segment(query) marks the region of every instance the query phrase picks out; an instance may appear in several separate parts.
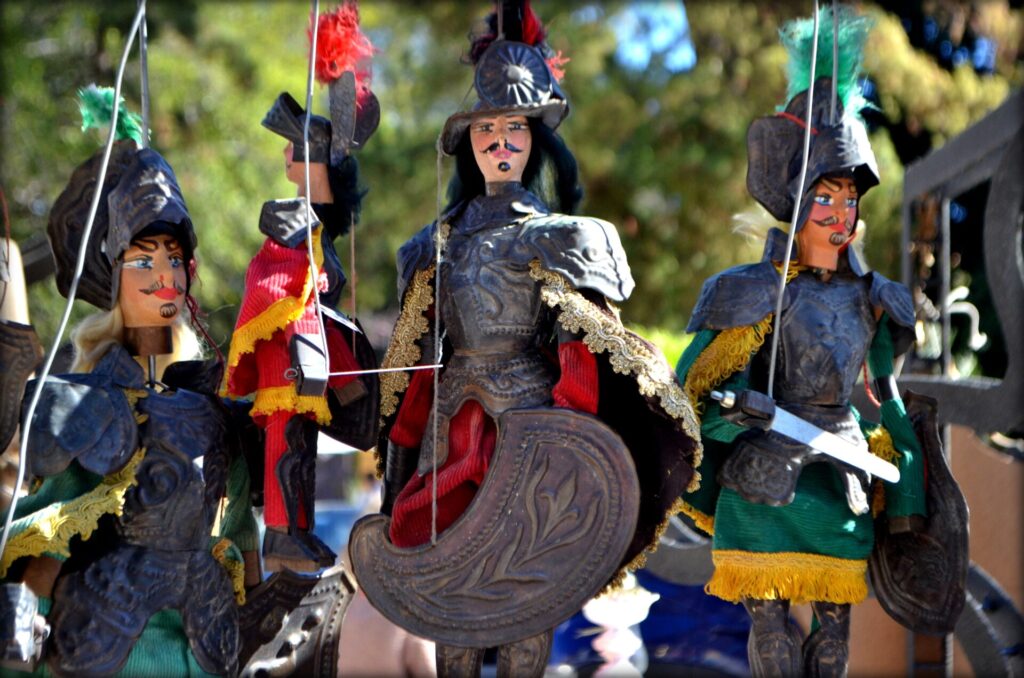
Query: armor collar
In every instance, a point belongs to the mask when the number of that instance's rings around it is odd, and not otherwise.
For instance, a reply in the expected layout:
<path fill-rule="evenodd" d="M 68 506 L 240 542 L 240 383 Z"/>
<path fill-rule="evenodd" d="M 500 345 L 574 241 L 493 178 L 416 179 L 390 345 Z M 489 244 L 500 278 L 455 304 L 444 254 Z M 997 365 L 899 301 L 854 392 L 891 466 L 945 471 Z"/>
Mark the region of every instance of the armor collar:
<path fill-rule="evenodd" d="M 541 200 L 517 182 L 508 182 L 508 186 L 502 187 L 501 192 L 494 195 L 483 195 L 473 198 L 454 222 L 454 228 L 457 232 L 468 235 L 492 226 L 497 222 L 510 223 L 516 222 L 527 216 L 550 213 Z"/>
<path fill-rule="evenodd" d="M 855 241 L 840 255 L 836 274 L 844 274 L 862 277 L 868 274 L 871 270 L 864 260 L 859 244 Z M 784 260 L 788 237 L 787 233 L 778 228 L 773 227 L 768 231 L 762 261 L 780 262 Z M 797 260 L 795 245 L 794 250 L 790 258 L 792 263 Z"/>

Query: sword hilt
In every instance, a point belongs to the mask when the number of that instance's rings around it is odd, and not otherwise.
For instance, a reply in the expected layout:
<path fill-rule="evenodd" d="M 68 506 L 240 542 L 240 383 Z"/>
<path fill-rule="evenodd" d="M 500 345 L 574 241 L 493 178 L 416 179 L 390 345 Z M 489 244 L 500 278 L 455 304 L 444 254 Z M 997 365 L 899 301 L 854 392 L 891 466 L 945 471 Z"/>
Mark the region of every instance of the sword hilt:
<path fill-rule="evenodd" d="M 726 420 L 743 426 L 765 430 L 770 429 L 775 415 L 775 405 L 774 400 L 765 394 L 752 390 L 744 390 L 738 393 L 729 390 L 721 391 L 711 391 L 710 398 L 719 401 L 722 407 L 722 415 Z"/>

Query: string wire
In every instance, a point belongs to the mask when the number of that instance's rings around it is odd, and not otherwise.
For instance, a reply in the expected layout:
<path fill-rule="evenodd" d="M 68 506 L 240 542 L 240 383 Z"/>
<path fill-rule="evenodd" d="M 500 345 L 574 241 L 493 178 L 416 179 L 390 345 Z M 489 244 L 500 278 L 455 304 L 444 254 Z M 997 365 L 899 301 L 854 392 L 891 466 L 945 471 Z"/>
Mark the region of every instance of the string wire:
<path fill-rule="evenodd" d="M 767 393 L 768 397 L 773 397 L 774 380 L 776 371 L 782 308 L 786 284 L 795 237 L 808 165 L 810 140 L 812 124 L 813 98 L 818 44 L 819 20 L 817 0 L 813 4 L 813 31 L 809 86 L 807 92 L 807 109 L 804 133 L 802 160 L 798 186 L 796 194 L 783 265 L 780 273 L 779 286 L 774 313 Z"/>

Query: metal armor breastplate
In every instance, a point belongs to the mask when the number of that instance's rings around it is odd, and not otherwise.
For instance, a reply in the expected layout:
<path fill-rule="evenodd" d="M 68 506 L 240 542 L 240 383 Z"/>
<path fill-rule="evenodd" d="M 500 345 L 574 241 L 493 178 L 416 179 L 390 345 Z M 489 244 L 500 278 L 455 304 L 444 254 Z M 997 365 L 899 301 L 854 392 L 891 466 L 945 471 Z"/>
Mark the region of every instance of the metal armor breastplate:
<path fill-rule="evenodd" d="M 516 243 L 517 225 L 498 222 L 468 235 L 454 233 L 449 242 L 446 264 L 442 272 L 442 315 L 448 337 L 456 351 L 514 354 L 533 348 L 542 309 L 539 283 L 530 277 L 528 266 L 513 264 L 510 254 Z"/>
<path fill-rule="evenodd" d="M 792 301 L 782 315 L 780 347 L 774 396 L 781 402 L 826 405 L 847 405 L 876 328 L 867 288 L 862 280 L 836 277 L 826 283 L 810 275 L 800 275 L 788 285 Z M 761 356 L 767 363 L 767 351 L 762 351 Z"/>
<path fill-rule="evenodd" d="M 448 457 L 448 422 L 468 399 L 477 400 L 494 419 L 509 409 L 549 405 L 555 378 L 538 348 L 539 338 L 544 335 L 545 315 L 540 297 L 540 284 L 530 276 L 528 266 L 513 262 L 510 254 L 517 243 L 518 225 L 503 218 L 469 233 L 454 231 L 448 244 L 446 265 L 442 269 L 442 316 L 454 353 L 441 379 L 438 397 L 438 417 L 437 456 L 439 465 Z M 429 434 L 422 444 L 418 472 L 425 473 L 432 467 L 434 440 Z"/>

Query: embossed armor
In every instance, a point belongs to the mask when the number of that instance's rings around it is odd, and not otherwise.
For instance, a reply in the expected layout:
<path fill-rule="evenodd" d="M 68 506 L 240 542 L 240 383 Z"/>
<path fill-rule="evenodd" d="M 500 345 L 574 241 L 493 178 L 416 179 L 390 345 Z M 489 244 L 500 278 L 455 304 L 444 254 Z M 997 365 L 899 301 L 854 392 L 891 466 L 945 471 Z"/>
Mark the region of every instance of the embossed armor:
<path fill-rule="evenodd" d="M 115 518 L 111 547 L 58 580 L 50 621 L 52 628 L 50 667 L 59 674 L 82 675 L 114 672 L 123 666 L 134 644 L 153 614 L 168 607 L 179 612 L 195 658 L 206 671 L 231 674 L 235 670 L 239 644 L 237 611 L 232 584 L 224 568 L 213 558 L 209 546 L 215 503 L 209 499 L 203 472 L 195 462 L 200 456 L 212 468 L 224 455 L 226 416 L 212 396 L 182 389 L 159 392 L 146 388 L 142 370 L 122 347 L 115 345 L 91 373 L 48 378 L 29 438 L 35 467 L 58 472 L 74 460 L 103 474 L 122 472 L 144 450 L 134 470 L 134 482 L 125 493 L 122 514 Z M 116 454 L 104 441 L 113 439 L 129 451 Z M 81 417 L 83 403 L 88 404 L 91 416 Z"/>

